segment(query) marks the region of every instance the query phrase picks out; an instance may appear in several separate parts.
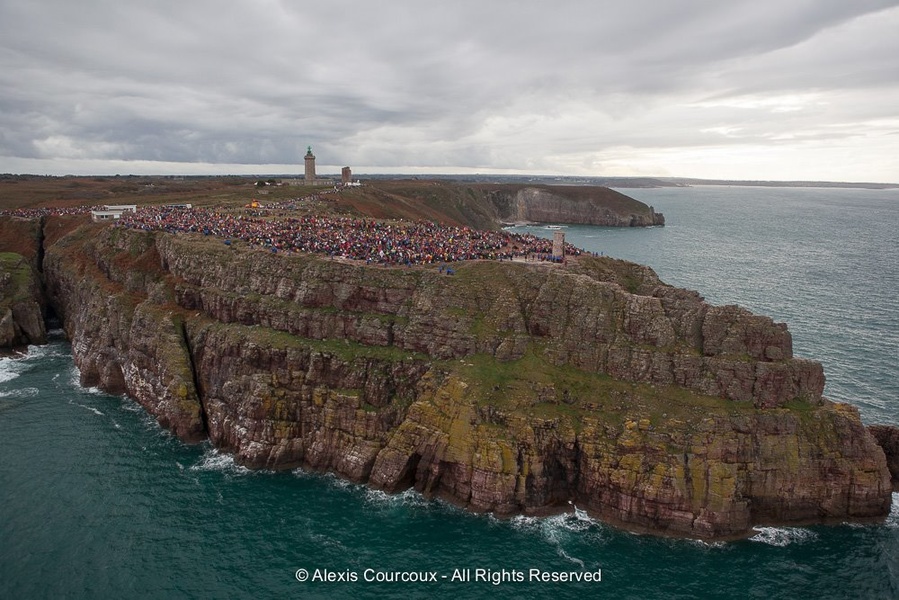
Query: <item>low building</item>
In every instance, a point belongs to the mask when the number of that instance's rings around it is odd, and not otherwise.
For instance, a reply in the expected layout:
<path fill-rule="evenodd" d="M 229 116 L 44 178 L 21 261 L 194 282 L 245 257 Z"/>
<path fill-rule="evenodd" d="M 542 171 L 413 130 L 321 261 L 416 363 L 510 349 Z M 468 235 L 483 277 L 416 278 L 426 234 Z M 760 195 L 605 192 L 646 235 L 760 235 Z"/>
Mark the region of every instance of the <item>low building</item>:
<path fill-rule="evenodd" d="M 123 211 L 105 210 L 91 210 L 91 217 L 92 221 L 97 222 L 112 221 L 120 219 Z"/>
<path fill-rule="evenodd" d="M 112 221 L 120 219 L 122 214 L 126 212 L 136 212 L 137 208 L 137 205 L 106 205 L 100 210 L 92 210 L 91 215 L 92 221 L 97 222 Z"/>

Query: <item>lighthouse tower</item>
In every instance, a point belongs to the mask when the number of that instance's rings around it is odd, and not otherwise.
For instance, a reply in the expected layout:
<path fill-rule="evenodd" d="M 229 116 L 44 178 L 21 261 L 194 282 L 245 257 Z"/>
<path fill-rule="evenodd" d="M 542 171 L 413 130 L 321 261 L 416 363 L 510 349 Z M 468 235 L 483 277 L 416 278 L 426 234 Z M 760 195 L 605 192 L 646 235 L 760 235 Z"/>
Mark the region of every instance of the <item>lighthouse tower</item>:
<path fill-rule="evenodd" d="M 315 179 L 315 157 L 312 152 L 311 146 L 307 146 L 307 152 L 304 158 L 305 162 L 305 174 L 304 179 L 307 184 L 314 183 Z"/>

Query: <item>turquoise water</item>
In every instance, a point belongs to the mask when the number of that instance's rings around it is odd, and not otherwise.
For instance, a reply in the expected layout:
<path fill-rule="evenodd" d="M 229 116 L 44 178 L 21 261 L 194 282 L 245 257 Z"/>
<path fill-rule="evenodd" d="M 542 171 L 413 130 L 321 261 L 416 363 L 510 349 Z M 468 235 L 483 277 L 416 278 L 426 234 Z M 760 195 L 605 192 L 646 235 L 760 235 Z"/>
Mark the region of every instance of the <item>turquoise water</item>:
<path fill-rule="evenodd" d="M 754 539 L 714 545 L 628 534 L 597 522 L 576 511 L 547 519 L 519 518 L 503 521 L 484 515 L 473 515 L 411 493 L 390 496 L 319 474 L 248 472 L 206 445 L 186 446 L 164 431 L 133 401 L 79 388 L 67 343 L 59 339 L 21 359 L 0 359 L 0 598 L 362 598 L 582 598 L 899 598 L 899 495 L 894 494 L 893 511 L 884 524 L 762 529 Z M 866 422 L 899 422 L 899 317 L 893 298 L 899 288 L 899 193 L 890 191 L 726 188 L 628 191 L 666 214 L 668 227 L 642 230 L 568 227 L 568 240 L 595 251 L 649 263 L 669 283 L 698 289 L 713 303 L 738 303 L 791 324 L 796 353 L 822 360 L 828 377 L 827 395 L 859 405 Z M 504 575 L 508 577 L 534 569 L 544 572 L 602 572 L 600 583 L 489 582 Z M 367 568 L 372 573 L 435 572 L 437 583 L 365 582 Z M 325 569 L 359 581 L 298 582 L 295 573 Z M 451 581 L 456 570 L 470 569 L 472 581 Z M 480 568 L 488 581 L 474 580 Z"/>

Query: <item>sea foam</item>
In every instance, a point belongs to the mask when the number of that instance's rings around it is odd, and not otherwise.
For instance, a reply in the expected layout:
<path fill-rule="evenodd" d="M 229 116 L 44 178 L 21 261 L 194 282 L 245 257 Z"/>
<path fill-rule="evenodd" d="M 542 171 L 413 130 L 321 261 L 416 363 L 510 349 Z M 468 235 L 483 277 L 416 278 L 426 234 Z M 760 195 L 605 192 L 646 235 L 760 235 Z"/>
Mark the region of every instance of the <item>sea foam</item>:
<path fill-rule="evenodd" d="M 892 499 L 891 510 L 885 522 L 885 526 L 894 529 L 899 529 L 899 493 L 892 493 Z"/>
<path fill-rule="evenodd" d="M 520 531 L 535 533 L 554 546 L 557 554 L 568 561 L 582 568 L 587 568 L 585 562 L 581 559 L 568 553 L 565 548 L 565 544 L 573 537 L 588 536 L 599 542 L 603 541 L 602 534 L 604 529 L 601 523 L 592 518 L 583 510 L 572 505 L 574 511 L 547 517 L 535 517 L 519 515 L 510 520 L 512 527 Z"/>
<path fill-rule="evenodd" d="M 232 455 L 221 452 L 214 448 L 209 448 L 203 455 L 198 463 L 190 467 L 190 471 L 216 471 L 228 474 L 244 475 L 253 472 L 248 468 L 236 463 Z"/>
<path fill-rule="evenodd" d="M 40 392 L 39 388 L 30 387 L 25 388 L 20 388 L 4 392 L 0 392 L 0 398 L 25 398 L 37 396 Z"/>
<path fill-rule="evenodd" d="M 3 383 L 11 381 L 17 378 L 21 374 L 25 367 L 22 363 L 20 358 L 6 357 L 0 359 L 0 383 Z"/>
<path fill-rule="evenodd" d="M 395 494 L 390 494 L 381 490 L 377 490 L 369 488 L 364 488 L 365 501 L 369 504 L 378 507 L 397 507 L 402 506 L 420 508 L 429 507 L 432 503 L 428 499 L 419 492 L 411 488 L 407 489 L 402 492 Z"/>
<path fill-rule="evenodd" d="M 757 534 L 749 538 L 750 541 L 759 542 L 778 547 L 783 547 L 795 543 L 802 543 L 808 541 L 818 539 L 818 534 L 813 531 L 807 529 L 786 527 L 781 528 L 775 527 L 756 527 Z"/>

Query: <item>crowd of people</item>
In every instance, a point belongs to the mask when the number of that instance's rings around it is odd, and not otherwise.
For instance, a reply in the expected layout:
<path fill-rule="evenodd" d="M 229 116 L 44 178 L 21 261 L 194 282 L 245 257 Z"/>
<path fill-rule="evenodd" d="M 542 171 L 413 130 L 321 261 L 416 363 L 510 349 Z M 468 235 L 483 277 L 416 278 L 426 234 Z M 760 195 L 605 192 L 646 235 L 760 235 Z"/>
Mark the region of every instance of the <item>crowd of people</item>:
<path fill-rule="evenodd" d="M 30 208 L 8 209 L 0 210 L 0 216 L 14 216 L 24 218 L 38 218 L 53 215 L 76 215 L 87 214 L 94 210 L 103 210 L 100 206 L 95 207 L 85 206 L 75 206 L 73 207 L 35 208 Z"/>
<path fill-rule="evenodd" d="M 141 207 L 137 212 L 123 214 L 116 226 L 146 230 L 161 230 L 172 233 L 194 233 L 220 237 L 228 241 L 239 240 L 278 252 L 311 252 L 373 264 L 404 265 L 429 264 L 478 259 L 509 260 L 519 258 L 534 260 L 552 260 L 552 241 L 532 235 L 449 226 L 425 221 L 380 221 L 362 218 L 315 216 L 302 216 L 273 219 L 253 214 L 237 214 L 200 208 L 186 209 L 167 207 Z M 565 254 L 578 255 L 582 251 L 567 243 Z"/>
<path fill-rule="evenodd" d="M 290 216 L 271 219 L 271 208 L 294 209 L 300 204 L 298 199 L 267 206 L 267 210 L 246 210 L 240 213 L 201 208 L 184 208 L 176 206 L 142 206 L 135 212 L 123 212 L 115 226 L 146 230 L 161 230 L 171 233 L 194 233 L 219 237 L 227 241 L 239 240 L 277 252 L 308 252 L 377 264 L 394 265 L 431 264 L 480 259 L 505 260 L 518 259 L 552 261 L 552 241 L 532 235 L 449 226 L 427 221 L 384 221 L 362 218 L 318 216 Z M 102 207 L 79 206 L 66 208 L 45 208 L 2 210 L 0 214 L 32 218 L 56 214 L 85 214 Z M 565 244 L 566 255 L 580 255 L 582 251 L 570 244 Z"/>

